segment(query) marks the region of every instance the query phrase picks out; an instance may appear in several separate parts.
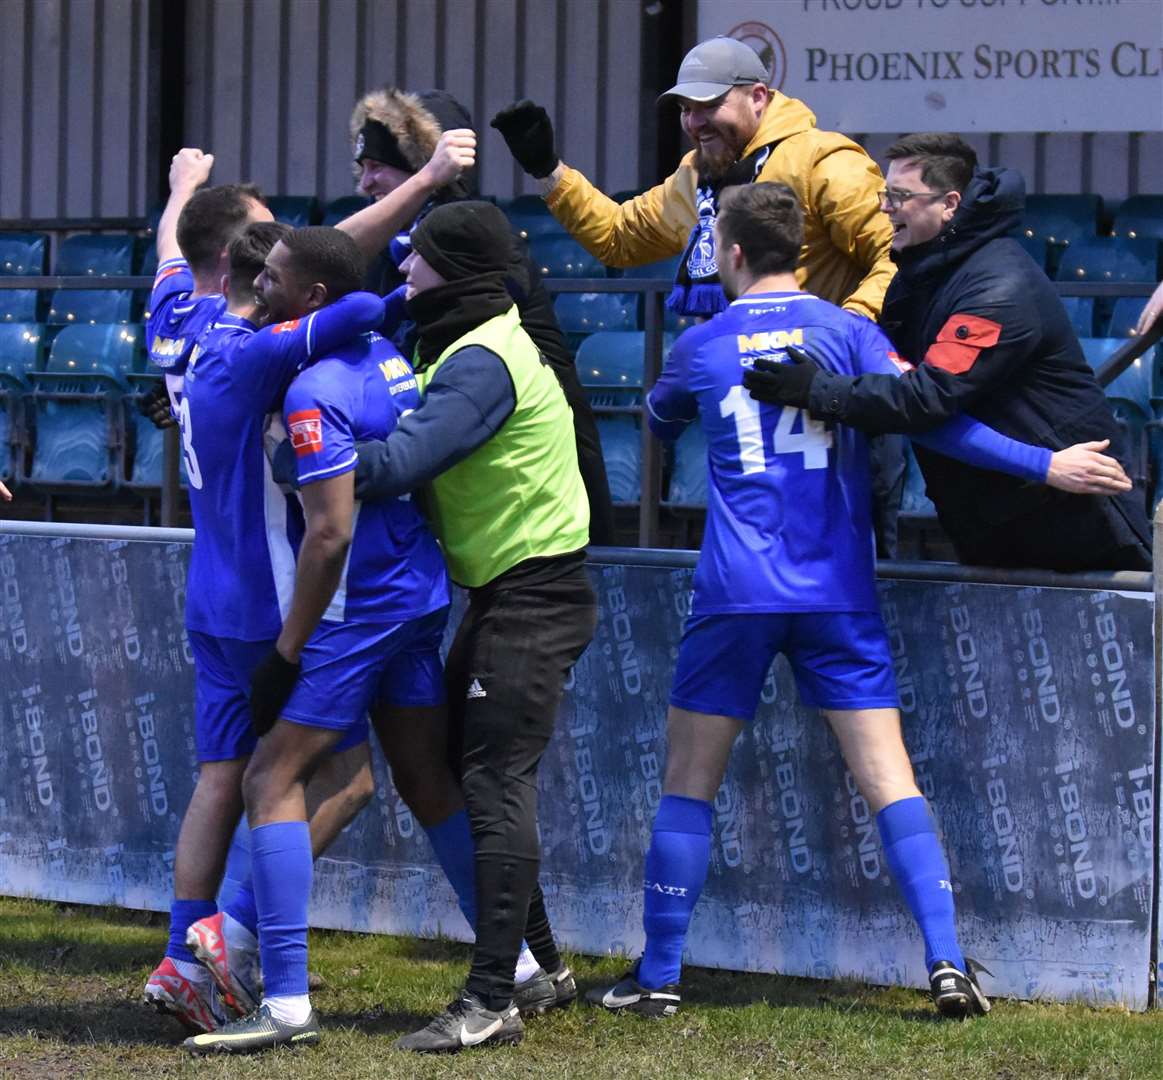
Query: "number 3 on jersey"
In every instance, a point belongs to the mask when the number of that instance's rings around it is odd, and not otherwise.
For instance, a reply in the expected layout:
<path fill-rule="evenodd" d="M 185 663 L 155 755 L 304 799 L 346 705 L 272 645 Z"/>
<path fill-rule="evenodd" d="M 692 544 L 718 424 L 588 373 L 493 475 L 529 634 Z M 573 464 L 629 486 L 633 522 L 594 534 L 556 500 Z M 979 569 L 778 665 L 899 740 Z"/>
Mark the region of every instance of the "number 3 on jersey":
<path fill-rule="evenodd" d="M 178 407 L 178 415 L 187 475 L 190 486 L 197 490 L 201 490 L 203 485 L 198 460 L 192 442 L 192 432 L 189 402 L 184 394 Z"/>
<path fill-rule="evenodd" d="M 804 470 L 824 469 L 828 464 L 828 449 L 834 445 L 833 433 L 821 422 L 813 419 L 805 411 L 793 406 L 783 406 L 773 436 L 773 453 L 778 454 L 802 454 Z M 760 418 L 760 404 L 746 393 L 741 385 L 734 385 L 720 403 L 720 416 L 733 418 L 739 445 L 741 470 L 745 474 L 763 471 L 768 467 Z M 796 433 L 792 431 L 797 416 L 803 412 L 803 431 Z"/>

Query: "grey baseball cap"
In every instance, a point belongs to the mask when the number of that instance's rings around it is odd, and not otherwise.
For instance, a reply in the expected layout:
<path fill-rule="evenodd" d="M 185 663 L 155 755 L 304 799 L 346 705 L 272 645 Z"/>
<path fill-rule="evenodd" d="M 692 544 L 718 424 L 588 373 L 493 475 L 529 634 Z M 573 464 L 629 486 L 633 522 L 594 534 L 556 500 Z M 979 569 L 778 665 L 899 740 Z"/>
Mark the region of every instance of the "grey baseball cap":
<path fill-rule="evenodd" d="M 664 92 L 660 97 L 677 96 L 700 102 L 710 101 L 722 95 L 734 86 L 768 82 L 767 69 L 755 51 L 747 44 L 726 36 L 720 36 L 699 43 L 686 54 L 680 66 L 676 85 Z"/>

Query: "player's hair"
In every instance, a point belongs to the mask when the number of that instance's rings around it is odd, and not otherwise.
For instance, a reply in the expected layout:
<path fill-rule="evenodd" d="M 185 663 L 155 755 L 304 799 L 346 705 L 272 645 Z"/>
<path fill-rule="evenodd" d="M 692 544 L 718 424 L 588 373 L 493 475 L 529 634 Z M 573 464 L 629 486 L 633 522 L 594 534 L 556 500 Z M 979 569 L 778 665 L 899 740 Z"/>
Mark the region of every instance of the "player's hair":
<path fill-rule="evenodd" d="M 971 180 L 977 164 L 977 155 L 973 148 L 958 135 L 951 133 L 930 132 L 907 135 L 890 146 L 885 154 L 887 161 L 914 160 L 920 165 L 922 182 L 935 191 L 947 192 L 951 191 L 962 192 Z"/>
<path fill-rule="evenodd" d="M 183 256 L 195 274 L 212 272 L 217 265 L 222 252 L 247 221 L 252 203 L 265 204 L 261 191 L 253 184 L 229 184 L 199 189 L 190 199 L 180 213 L 177 225 L 177 241 Z"/>
<path fill-rule="evenodd" d="M 232 239 L 228 247 L 229 267 L 229 286 L 232 299 L 241 299 L 247 294 L 253 294 L 253 283 L 264 267 L 265 261 L 270 251 L 280 240 L 284 240 L 293 230 L 289 225 L 278 222 L 256 222 L 247 226 Z"/>
<path fill-rule="evenodd" d="M 333 227 L 321 226 L 308 226 L 293 230 L 283 241 L 291 255 L 295 273 L 301 281 L 324 284 L 329 302 L 362 288 L 366 273 L 366 262 L 356 243 L 348 234 Z"/>
<path fill-rule="evenodd" d="M 787 185 L 775 182 L 760 182 L 725 188 L 721 194 L 717 221 L 721 242 L 727 247 L 737 243 L 742 250 L 750 270 L 759 275 L 793 272 L 796 268 L 803 240 L 803 215 L 796 196 Z"/>

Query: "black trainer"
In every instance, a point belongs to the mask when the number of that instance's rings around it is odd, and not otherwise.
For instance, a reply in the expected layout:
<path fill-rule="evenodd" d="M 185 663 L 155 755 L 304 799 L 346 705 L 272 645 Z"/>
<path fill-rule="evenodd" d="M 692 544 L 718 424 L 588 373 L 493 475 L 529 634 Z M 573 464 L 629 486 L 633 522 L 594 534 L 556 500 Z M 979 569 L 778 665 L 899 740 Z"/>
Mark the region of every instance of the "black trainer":
<path fill-rule="evenodd" d="M 983 1015 L 991 1010 L 991 1004 L 979 986 L 976 976 L 978 971 L 990 972 L 979 964 L 966 957 L 964 972 L 948 961 L 936 961 L 930 973 L 930 989 L 933 1000 L 940 1014 L 949 1019 L 963 1020 L 972 1015 Z"/>
<path fill-rule="evenodd" d="M 573 1003 L 577 996 L 576 984 L 571 970 L 563 963 L 552 975 L 539 967 L 533 975 L 514 986 L 514 1002 L 523 1017 L 542 1015 L 551 1009 L 567 1007 Z"/>
<path fill-rule="evenodd" d="M 515 1045 L 523 1039 L 524 1027 L 517 1005 L 512 1004 L 502 1011 L 488 1010 L 475 994 L 464 989 L 461 995 L 423 1029 L 398 1039 L 394 1045 L 397 1049 L 425 1053 L 455 1053 L 465 1048 L 488 1044 L 495 1045 Z"/>
<path fill-rule="evenodd" d="M 249 1016 L 232 1021 L 214 1031 L 188 1038 L 182 1044 L 183 1048 L 196 1055 L 223 1053 L 245 1054 L 282 1046 L 298 1047 L 317 1044 L 321 1035 L 317 1014 L 312 1008 L 305 1025 L 285 1024 L 272 1016 L 268 1006 L 264 1004 Z"/>
<path fill-rule="evenodd" d="M 678 1010 L 681 1000 L 680 984 L 675 983 L 656 989 L 645 988 L 637 981 L 638 965 L 633 968 L 613 986 L 602 986 L 591 989 L 586 994 L 587 1002 L 614 1012 L 632 1012 L 649 1018 L 661 1018 L 674 1015 Z"/>

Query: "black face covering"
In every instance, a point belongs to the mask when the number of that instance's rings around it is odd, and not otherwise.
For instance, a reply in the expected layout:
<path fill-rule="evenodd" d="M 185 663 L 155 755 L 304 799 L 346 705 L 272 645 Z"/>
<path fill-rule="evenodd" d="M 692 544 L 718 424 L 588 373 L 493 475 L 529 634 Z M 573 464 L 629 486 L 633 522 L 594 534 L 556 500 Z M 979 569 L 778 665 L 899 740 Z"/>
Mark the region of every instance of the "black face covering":
<path fill-rule="evenodd" d="M 410 174 L 416 171 L 402 154 L 398 142 L 386 126 L 374 120 L 368 119 L 357 136 L 354 151 L 354 158 L 357 164 L 366 158 L 383 163 Z"/>

